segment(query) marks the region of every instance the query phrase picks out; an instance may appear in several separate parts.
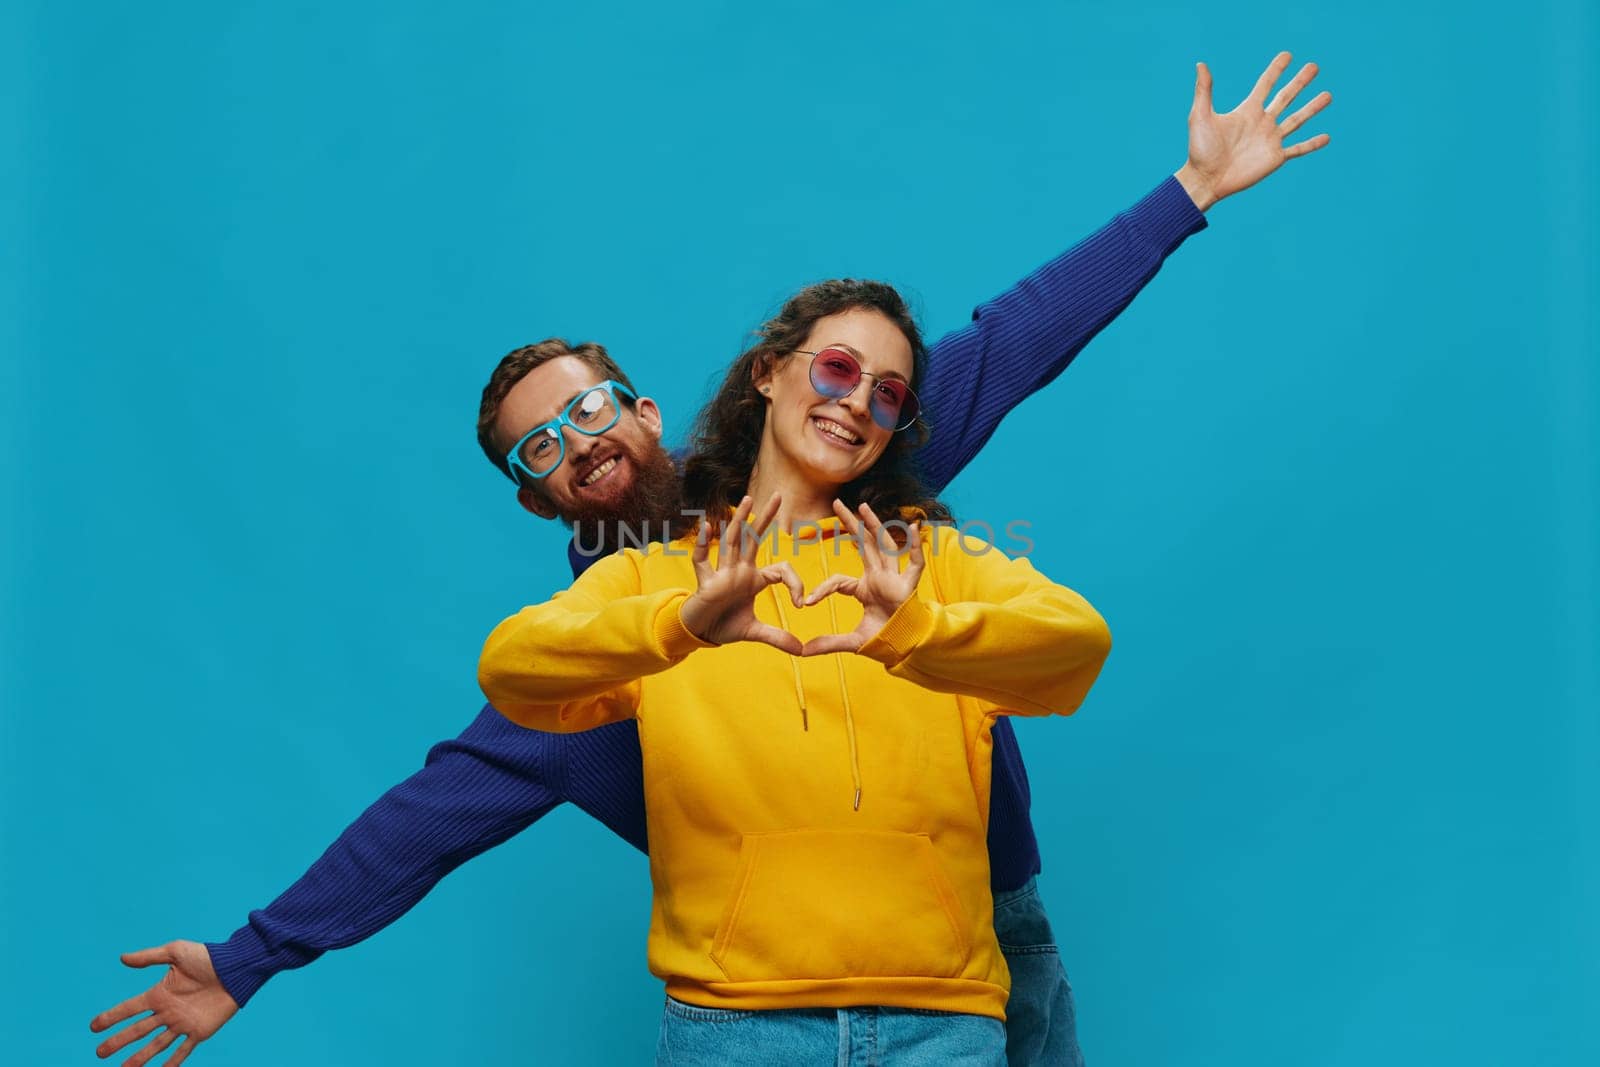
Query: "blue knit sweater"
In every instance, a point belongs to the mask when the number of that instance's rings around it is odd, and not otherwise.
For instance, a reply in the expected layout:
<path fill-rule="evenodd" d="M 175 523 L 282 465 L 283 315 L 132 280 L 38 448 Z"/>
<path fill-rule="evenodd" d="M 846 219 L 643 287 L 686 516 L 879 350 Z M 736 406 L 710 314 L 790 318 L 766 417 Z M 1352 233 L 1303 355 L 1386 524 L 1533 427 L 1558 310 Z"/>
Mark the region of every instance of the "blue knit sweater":
<path fill-rule="evenodd" d="M 224 942 L 207 944 L 218 977 L 242 1007 L 273 974 L 310 963 L 325 951 L 358 943 L 402 916 L 455 867 L 529 827 L 562 802 L 574 803 L 640 850 L 647 850 L 641 754 L 636 724 L 629 721 L 578 734 L 552 735 L 519 728 L 486 705 L 462 735 L 432 747 L 423 769 L 389 790 L 351 824 L 299 880 Z M 976 455 L 1011 408 L 1055 379 L 1087 343 L 1126 307 L 1183 240 L 1207 224 L 1176 180 L 1171 178 L 1090 237 L 975 311 L 972 322 L 932 346 L 925 379 L 919 391 L 933 434 L 919 454 L 926 482 L 936 494 Z M 1040 870 L 1026 773 L 1011 723 L 1003 716 L 995 724 L 989 846 L 994 890 L 1017 888 Z M 575 576 L 593 560 L 568 547 Z"/>

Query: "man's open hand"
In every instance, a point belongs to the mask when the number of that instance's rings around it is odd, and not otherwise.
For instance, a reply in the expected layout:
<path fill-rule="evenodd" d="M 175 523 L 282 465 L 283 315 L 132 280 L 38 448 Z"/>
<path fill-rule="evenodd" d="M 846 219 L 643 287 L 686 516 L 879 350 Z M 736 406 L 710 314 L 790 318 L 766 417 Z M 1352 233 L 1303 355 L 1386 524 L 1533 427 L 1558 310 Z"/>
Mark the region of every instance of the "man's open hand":
<path fill-rule="evenodd" d="M 146 991 L 95 1016 L 89 1027 L 97 1034 L 146 1011 L 152 1013 L 104 1040 L 95 1052 L 103 1059 L 159 1030 L 158 1035 L 125 1062 L 130 1067 L 141 1067 L 183 1037 L 187 1039 L 165 1060 L 165 1067 L 178 1067 L 200 1043 L 211 1037 L 239 1010 L 237 1004 L 218 979 L 206 947 L 198 942 L 178 940 L 153 948 L 122 954 L 121 961 L 128 966 L 138 968 L 164 964 L 168 966 L 166 974 Z"/>
<path fill-rule="evenodd" d="M 1202 212 L 1219 200 L 1254 185 L 1292 159 L 1323 148 L 1331 139 L 1324 133 L 1287 147 L 1283 141 L 1331 102 L 1331 93 L 1323 91 L 1280 122 L 1280 117 L 1318 73 L 1316 65 L 1308 62 L 1285 87 L 1268 100 L 1269 92 L 1291 63 L 1291 53 L 1280 52 L 1267 67 L 1248 96 L 1232 111 L 1217 115 L 1212 106 L 1212 76 L 1206 64 L 1198 63 L 1194 101 L 1188 118 L 1189 160 L 1175 175 Z"/>

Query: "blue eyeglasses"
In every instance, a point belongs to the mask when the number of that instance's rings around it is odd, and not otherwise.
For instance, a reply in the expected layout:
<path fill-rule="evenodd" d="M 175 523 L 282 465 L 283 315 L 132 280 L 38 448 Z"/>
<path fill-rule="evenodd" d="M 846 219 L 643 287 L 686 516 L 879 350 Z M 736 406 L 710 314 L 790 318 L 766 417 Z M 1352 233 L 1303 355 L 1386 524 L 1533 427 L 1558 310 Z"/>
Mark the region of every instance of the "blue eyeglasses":
<path fill-rule="evenodd" d="M 637 396 L 623 384 L 613 380 L 608 380 L 579 394 L 558 417 L 536 427 L 520 438 L 505 457 L 509 477 L 519 485 L 518 470 L 534 480 L 546 477 L 558 467 L 564 458 L 565 447 L 562 426 L 570 426 L 575 432 L 594 437 L 611 428 L 620 418 L 622 406 L 617 396 L 619 392 L 629 400 L 637 400 Z"/>

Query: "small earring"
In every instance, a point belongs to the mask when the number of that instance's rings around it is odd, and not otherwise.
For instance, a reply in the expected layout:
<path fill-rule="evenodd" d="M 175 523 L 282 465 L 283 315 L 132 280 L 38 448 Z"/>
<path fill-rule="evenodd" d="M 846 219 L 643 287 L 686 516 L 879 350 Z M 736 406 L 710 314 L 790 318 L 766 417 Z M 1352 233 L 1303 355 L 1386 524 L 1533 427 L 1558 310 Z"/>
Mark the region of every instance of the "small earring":
<path fill-rule="evenodd" d="M 758 390 L 764 395 L 768 395 L 770 390 L 769 387 L 762 387 Z"/>

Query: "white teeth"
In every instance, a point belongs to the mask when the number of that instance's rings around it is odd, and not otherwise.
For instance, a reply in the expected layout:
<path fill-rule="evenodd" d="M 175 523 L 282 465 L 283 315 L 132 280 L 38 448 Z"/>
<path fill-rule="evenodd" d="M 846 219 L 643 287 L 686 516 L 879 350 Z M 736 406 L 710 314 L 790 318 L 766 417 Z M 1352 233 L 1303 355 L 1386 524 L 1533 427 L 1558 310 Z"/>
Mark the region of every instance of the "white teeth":
<path fill-rule="evenodd" d="M 616 457 L 613 457 L 592 471 L 584 478 L 580 484 L 586 487 L 592 484 L 611 470 L 616 465 L 617 461 Z"/>
<path fill-rule="evenodd" d="M 818 418 L 813 420 L 822 431 L 852 444 L 859 443 L 862 439 L 844 427 L 830 420 Z"/>

